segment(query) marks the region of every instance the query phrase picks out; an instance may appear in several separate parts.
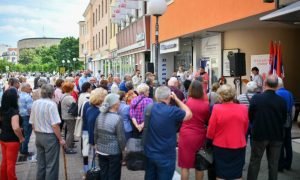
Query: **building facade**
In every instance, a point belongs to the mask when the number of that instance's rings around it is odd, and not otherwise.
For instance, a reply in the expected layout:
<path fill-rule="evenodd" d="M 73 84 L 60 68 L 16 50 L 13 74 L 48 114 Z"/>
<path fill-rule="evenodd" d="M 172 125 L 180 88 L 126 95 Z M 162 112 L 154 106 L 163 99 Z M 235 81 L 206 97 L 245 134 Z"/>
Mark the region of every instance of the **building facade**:
<path fill-rule="evenodd" d="M 242 77 L 244 83 L 250 80 L 252 65 L 258 65 L 263 67 L 261 63 L 268 61 L 269 45 L 271 41 L 281 43 L 283 60 L 285 71 L 285 86 L 292 91 L 299 100 L 300 98 L 300 88 L 297 84 L 300 80 L 300 76 L 296 75 L 297 70 L 300 66 L 297 62 L 298 56 L 296 48 L 299 44 L 300 34 L 298 23 L 266 22 L 260 20 L 261 17 L 295 1 L 288 1 L 276 0 L 272 3 L 266 3 L 262 0 L 242 1 L 233 0 L 219 1 L 193 0 L 186 1 L 184 0 L 173 0 L 168 6 L 166 13 L 160 17 L 159 30 L 159 39 L 160 43 L 159 62 L 158 66 L 159 70 L 158 74 L 160 82 L 164 81 L 164 76 L 169 77 L 175 72 L 177 72 L 179 66 L 183 66 L 185 70 L 192 69 L 194 73 L 197 69 L 205 63 L 205 67 L 210 75 L 210 84 L 217 81 L 221 76 L 225 76 L 228 83 L 234 85 L 233 80 L 229 73 L 229 62 L 227 58 L 228 51 L 238 52 L 242 52 L 246 54 L 246 76 Z M 152 20 L 151 28 L 151 36 L 152 48 L 154 51 L 155 25 L 155 20 Z"/>
<path fill-rule="evenodd" d="M 2 58 L 8 61 L 9 62 L 17 64 L 18 62 L 18 49 L 16 48 L 8 48 L 7 51 L 2 53 Z"/>
<path fill-rule="evenodd" d="M 53 45 L 59 45 L 61 40 L 61 38 L 54 38 L 43 37 L 39 38 L 28 38 L 22 39 L 18 41 L 17 47 L 19 50 L 20 53 L 23 49 L 28 49 L 35 48 L 43 46 L 49 47 Z"/>

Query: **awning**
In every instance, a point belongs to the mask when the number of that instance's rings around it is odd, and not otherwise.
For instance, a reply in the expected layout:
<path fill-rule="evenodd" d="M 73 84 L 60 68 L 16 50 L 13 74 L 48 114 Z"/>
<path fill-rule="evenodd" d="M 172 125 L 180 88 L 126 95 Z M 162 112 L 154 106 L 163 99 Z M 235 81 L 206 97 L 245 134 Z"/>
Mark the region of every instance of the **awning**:
<path fill-rule="evenodd" d="M 295 23 L 296 22 L 300 22 L 300 1 L 298 1 L 285 7 L 277 10 L 271 13 L 260 18 L 261 21 L 278 21 L 287 22 L 291 22 Z"/>

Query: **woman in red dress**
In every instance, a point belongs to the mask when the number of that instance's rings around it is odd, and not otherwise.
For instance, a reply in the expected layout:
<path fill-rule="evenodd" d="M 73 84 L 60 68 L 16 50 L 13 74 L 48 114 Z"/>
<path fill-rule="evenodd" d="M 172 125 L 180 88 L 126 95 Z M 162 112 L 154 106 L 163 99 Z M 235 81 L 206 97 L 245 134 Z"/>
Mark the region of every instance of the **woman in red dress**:
<path fill-rule="evenodd" d="M 204 144 L 206 137 L 206 125 L 209 119 L 209 102 L 204 98 L 204 94 L 201 81 L 194 80 L 189 88 L 189 96 L 186 104 L 191 110 L 193 114 L 193 118 L 188 121 L 183 122 L 179 135 L 178 150 L 178 164 L 181 169 L 181 180 L 189 180 L 189 168 L 195 168 L 195 163 L 196 153 Z M 203 171 L 196 171 L 196 180 L 203 179 Z"/>

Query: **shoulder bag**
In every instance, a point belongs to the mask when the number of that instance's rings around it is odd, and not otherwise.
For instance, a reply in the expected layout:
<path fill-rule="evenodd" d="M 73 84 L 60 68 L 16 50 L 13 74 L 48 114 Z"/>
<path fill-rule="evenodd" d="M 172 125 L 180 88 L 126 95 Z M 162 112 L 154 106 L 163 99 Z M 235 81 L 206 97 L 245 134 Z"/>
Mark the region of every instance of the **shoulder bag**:
<path fill-rule="evenodd" d="M 99 180 L 103 179 L 101 177 L 101 170 L 98 166 L 97 168 L 95 160 L 96 154 L 94 149 L 93 155 L 92 166 L 92 168 L 87 172 L 86 176 L 86 180 Z"/>

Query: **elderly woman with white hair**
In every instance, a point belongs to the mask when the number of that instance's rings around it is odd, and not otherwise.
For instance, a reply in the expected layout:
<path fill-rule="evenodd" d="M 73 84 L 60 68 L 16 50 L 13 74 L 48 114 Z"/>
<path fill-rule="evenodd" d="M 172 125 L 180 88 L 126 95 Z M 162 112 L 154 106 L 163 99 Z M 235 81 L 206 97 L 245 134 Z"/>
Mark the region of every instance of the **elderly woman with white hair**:
<path fill-rule="evenodd" d="M 41 87 L 45 84 L 47 84 L 47 81 L 44 79 L 39 79 L 37 82 L 37 86 L 38 88 L 32 92 L 32 97 L 33 101 L 35 101 L 39 99 L 41 99 Z"/>
<path fill-rule="evenodd" d="M 119 95 L 113 93 L 106 96 L 102 105 L 100 108 L 101 113 L 97 117 L 94 130 L 94 137 L 96 148 L 98 154 L 99 160 L 99 164 L 101 171 L 101 179 L 121 179 L 122 152 L 124 151 L 125 147 L 125 136 L 123 122 L 121 117 L 119 116 L 118 111 L 120 104 Z"/>
<path fill-rule="evenodd" d="M 177 78 L 173 77 L 171 77 L 168 82 L 168 86 L 171 90 L 171 91 L 175 93 L 179 100 L 183 101 L 185 98 L 185 97 L 183 93 L 179 88 L 179 82 Z M 171 100 L 170 105 L 174 106 L 177 105 L 174 100 Z"/>
<path fill-rule="evenodd" d="M 150 97 L 149 99 L 149 87 L 147 84 L 143 83 L 137 87 L 137 91 L 139 95 L 131 101 L 130 110 L 130 116 L 132 120 L 133 126 L 134 124 L 133 131 L 133 137 L 136 138 L 141 138 L 142 133 L 144 126 L 144 111 L 147 106 L 148 105 L 153 103 L 153 101 Z"/>
<path fill-rule="evenodd" d="M 255 94 L 257 93 L 257 89 L 258 87 L 256 82 L 255 81 L 252 81 L 248 82 L 246 86 L 247 90 L 247 92 L 238 96 L 237 100 L 238 100 L 240 104 L 244 104 L 245 105 L 248 107 L 249 107 L 250 101 Z M 246 137 L 246 139 L 247 141 L 249 136 L 250 139 L 250 145 L 252 145 L 252 135 L 251 131 L 252 127 L 252 125 L 249 121 L 249 125 L 248 130 Z"/>
<path fill-rule="evenodd" d="M 218 179 L 242 179 L 242 173 L 245 160 L 246 144 L 246 140 L 245 136 L 247 132 L 248 128 L 249 121 L 248 114 L 248 109 L 245 105 L 234 103 L 234 99 L 236 94 L 235 89 L 231 86 L 226 84 L 221 86 L 217 91 L 221 98 L 223 104 L 215 104 L 209 122 L 207 133 L 208 144 L 213 144 L 213 152 L 216 175 Z"/>

